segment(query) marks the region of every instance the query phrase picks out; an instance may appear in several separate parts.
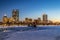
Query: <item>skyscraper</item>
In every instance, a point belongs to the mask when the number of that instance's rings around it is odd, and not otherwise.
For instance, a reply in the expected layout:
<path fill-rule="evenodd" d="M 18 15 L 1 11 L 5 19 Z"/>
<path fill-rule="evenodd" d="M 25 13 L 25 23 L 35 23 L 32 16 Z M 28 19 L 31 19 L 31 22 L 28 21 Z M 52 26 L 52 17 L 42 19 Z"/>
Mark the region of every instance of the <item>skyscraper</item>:
<path fill-rule="evenodd" d="M 6 25 L 7 25 L 8 20 L 9 21 L 7 16 L 8 15 L 4 14 L 3 18 L 2 21 L 3 19 L 3 24 Z"/>
<path fill-rule="evenodd" d="M 13 19 L 14 17 L 15 22 L 19 21 L 19 10 L 17 9 L 13 9 L 12 14 Z"/>
<path fill-rule="evenodd" d="M 8 18 L 6 14 L 4 14 L 3 19 L 3 20 L 4 23 L 8 22 Z"/>
<path fill-rule="evenodd" d="M 48 21 L 47 14 L 43 14 L 43 22 L 47 22 Z"/>

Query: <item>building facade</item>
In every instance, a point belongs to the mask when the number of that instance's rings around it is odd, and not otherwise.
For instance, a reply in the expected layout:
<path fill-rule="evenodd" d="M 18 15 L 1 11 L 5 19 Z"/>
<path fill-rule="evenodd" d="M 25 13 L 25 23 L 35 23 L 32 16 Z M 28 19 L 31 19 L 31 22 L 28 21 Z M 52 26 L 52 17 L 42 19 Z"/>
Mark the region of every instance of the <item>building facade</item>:
<path fill-rule="evenodd" d="M 43 15 L 43 23 L 47 23 L 48 22 L 48 18 L 47 14 L 43 14 L 42 17 Z"/>
<path fill-rule="evenodd" d="M 3 19 L 3 24 L 6 25 L 7 25 L 7 24 L 9 20 L 6 14 L 4 14 Z"/>
<path fill-rule="evenodd" d="M 17 9 L 13 9 L 12 14 L 13 19 L 14 17 L 15 22 L 19 21 L 19 10 Z"/>

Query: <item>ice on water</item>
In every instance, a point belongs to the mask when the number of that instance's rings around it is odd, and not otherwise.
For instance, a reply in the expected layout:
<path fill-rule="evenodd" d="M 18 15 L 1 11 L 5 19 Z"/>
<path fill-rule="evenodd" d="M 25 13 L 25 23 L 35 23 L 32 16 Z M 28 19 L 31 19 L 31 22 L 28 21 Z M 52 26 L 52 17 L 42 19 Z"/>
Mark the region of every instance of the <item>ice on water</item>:
<path fill-rule="evenodd" d="M 50 27 L 46 26 L 44 27 L 39 27 L 35 28 L 29 27 L 16 27 L 11 29 L 7 28 L 9 29 L 4 31 L 6 32 L 2 31 L 4 32 L 0 32 L 0 40 L 60 40 L 60 26 Z"/>

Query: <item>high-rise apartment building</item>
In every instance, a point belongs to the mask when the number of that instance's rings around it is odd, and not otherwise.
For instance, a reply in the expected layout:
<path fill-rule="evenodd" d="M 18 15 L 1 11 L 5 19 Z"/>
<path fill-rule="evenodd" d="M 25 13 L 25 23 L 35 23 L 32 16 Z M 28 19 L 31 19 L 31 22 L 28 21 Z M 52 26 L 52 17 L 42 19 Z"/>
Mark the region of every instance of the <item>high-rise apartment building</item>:
<path fill-rule="evenodd" d="M 47 22 L 48 21 L 48 17 L 47 14 L 43 14 L 43 22 Z"/>
<path fill-rule="evenodd" d="M 3 19 L 3 23 L 5 24 L 9 21 L 7 16 L 8 15 L 4 14 Z"/>
<path fill-rule="evenodd" d="M 19 21 L 19 10 L 17 9 L 13 9 L 12 14 L 13 19 L 14 17 L 15 22 Z"/>

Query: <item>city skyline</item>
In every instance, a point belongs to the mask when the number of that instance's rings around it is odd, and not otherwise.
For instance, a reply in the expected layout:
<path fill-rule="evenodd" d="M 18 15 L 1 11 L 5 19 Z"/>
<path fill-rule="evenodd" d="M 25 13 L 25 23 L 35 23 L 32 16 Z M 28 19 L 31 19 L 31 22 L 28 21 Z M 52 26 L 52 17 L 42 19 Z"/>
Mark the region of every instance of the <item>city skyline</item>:
<path fill-rule="evenodd" d="M 0 18 L 2 18 L 4 14 L 7 14 L 8 17 L 11 17 L 12 13 L 12 9 L 19 9 L 19 13 L 20 17 L 19 15 L 20 19 L 19 17 L 20 21 L 21 19 L 25 19 L 26 17 L 36 19 L 39 17 L 41 18 L 42 14 L 46 13 L 48 16 L 48 18 L 49 20 L 58 21 L 60 22 L 59 19 L 60 21 L 60 4 L 59 6 L 60 2 L 59 0 L 0 0 Z"/>

